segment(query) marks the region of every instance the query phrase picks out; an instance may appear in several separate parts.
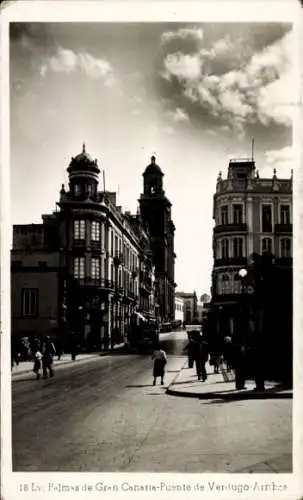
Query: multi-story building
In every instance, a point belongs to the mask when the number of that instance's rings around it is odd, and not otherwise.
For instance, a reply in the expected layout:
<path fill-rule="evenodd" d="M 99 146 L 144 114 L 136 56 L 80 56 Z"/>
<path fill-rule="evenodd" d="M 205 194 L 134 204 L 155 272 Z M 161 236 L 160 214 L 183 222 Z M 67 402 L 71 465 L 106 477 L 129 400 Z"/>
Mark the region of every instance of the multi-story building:
<path fill-rule="evenodd" d="M 184 300 L 182 297 L 175 295 L 175 322 L 181 322 L 183 325 L 184 319 Z"/>
<path fill-rule="evenodd" d="M 143 223 L 150 235 L 155 274 L 159 293 L 160 314 L 161 320 L 165 322 L 174 320 L 175 310 L 174 300 L 175 294 L 175 273 L 174 271 L 176 255 L 174 251 L 174 237 L 175 227 L 171 217 L 171 203 L 165 195 L 163 188 L 163 174 L 160 168 L 156 163 L 156 159 L 152 155 L 151 162 L 146 168 L 143 174 L 144 182 L 144 189 L 139 201 Z"/>
<path fill-rule="evenodd" d="M 197 296 L 195 291 L 192 293 L 187 293 L 182 291 L 178 291 L 177 293 L 176 291 L 176 297 L 180 298 L 183 300 L 184 304 L 184 320 L 186 324 L 192 324 L 198 321 L 197 314 L 197 302 L 198 304 Z"/>
<path fill-rule="evenodd" d="M 98 178 L 100 171 L 96 160 L 92 159 L 83 146 L 83 151 L 73 159 L 68 167 L 69 185 L 67 189 L 62 185 L 57 211 L 52 214 L 42 216 L 43 224 L 18 225 L 13 227 L 13 248 L 11 253 L 12 269 L 12 334 L 22 336 L 43 335 L 48 334 L 67 337 L 68 333 L 75 332 L 82 346 L 104 348 L 124 340 L 132 313 L 139 308 L 145 315 L 155 315 L 158 301 L 155 290 L 154 270 L 149 236 L 143 226 L 139 215 L 123 214 L 121 208 L 116 203 L 116 194 L 98 190 Z"/>
<path fill-rule="evenodd" d="M 274 255 L 276 266 L 292 267 L 292 176 L 288 179 L 278 179 L 275 169 L 272 178 L 260 178 L 253 159 L 241 159 L 229 161 L 227 180 L 223 179 L 220 172 L 217 182 L 216 192 L 214 196 L 213 213 L 215 224 L 213 232 L 213 246 L 214 262 L 212 278 L 212 307 L 216 309 L 217 329 L 232 335 L 237 328 L 239 297 L 243 292 L 254 293 L 250 286 L 243 288 L 239 270 L 248 268 L 255 253 L 261 255 L 265 253 Z"/>

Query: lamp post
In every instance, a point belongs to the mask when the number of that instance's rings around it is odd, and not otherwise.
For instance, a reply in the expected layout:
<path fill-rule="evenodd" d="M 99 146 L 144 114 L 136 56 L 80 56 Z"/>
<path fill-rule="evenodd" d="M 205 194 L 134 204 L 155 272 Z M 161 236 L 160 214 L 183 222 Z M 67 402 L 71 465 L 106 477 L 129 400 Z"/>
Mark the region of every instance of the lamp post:
<path fill-rule="evenodd" d="M 239 270 L 238 274 L 240 278 L 241 282 L 241 286 L 242 304 L 242 316 L 243 326 L 244 326 L 246 322 L 245 319 L 245 306 L 244 302 L 245 292 L 245 280 L 247 276 L 248 272 L 247 269 L 243 268 Z"/>
<path fill-rule="evenodd" d="M 238 275 L 240 276 L 241 282 L 241 293 L 244 294 L 245 292 L 245 279 L 248 273 L 246 269 L 244 268 L 243 268 L 239 270 Z"/>

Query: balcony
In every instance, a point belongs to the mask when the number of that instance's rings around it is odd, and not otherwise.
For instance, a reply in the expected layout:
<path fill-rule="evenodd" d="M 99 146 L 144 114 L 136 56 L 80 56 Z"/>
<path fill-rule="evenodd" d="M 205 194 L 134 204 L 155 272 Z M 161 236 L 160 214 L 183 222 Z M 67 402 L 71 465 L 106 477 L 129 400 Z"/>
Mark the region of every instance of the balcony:
<path fill-rule="evenodd" d="M 289 223 L 287 224 L 275 224 L 275 234 L 292 234 L 293 230 L 293 225 Z"/>
<path fill-rule="evenodd" d="M 79 285 L 82 286 L 87 286 L 101 288 L 107 290 L 112 290 L 114 289 L 114 285 L 112 281 L 107 279 L 95 279 L 87 277 L 88 278 L 80 279 L 76 280 Z"/>
<path fill-rule="evenodd" d="M 214 263 L 214 267 L 233 266 L 247 266 L 247 258 L 245 257 L 229 257 L 231 258 L 227 258 L 215 259 Z"/>
<path fill-rule="evenodd" d="M 233 223 L 229 224 L 224 224 L 215 226 L 214 230 L 214 234 L 217 234 L 229 232 L 236 233 L 247 232 L 248 228 L 246 223 L 237 224 Z"/>

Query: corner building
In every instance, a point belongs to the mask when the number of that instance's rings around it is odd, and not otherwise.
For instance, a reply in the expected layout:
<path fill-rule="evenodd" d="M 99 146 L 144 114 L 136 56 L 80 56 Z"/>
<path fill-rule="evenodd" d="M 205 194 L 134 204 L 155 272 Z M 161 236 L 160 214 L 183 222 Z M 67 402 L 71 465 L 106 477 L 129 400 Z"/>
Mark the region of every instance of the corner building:
<path fill-rule="evenodd" d="M 18 225 L 13 227 L 13 248 L 11 254 L 12 302 L 12 335 L 21 337 L 50 335 L 67 343 L 71 332 L 76 333 L 79 344 L 89 350 L 107 348 L 125 340 L 132 313 L 138 309 L 148 316 L 154 316 L 157 301 L 149 235 L 143 226 L 139 215 L 123 214 L 121 208 L 116 205 L 116 193 L 98 191 L 98 179 L 100 171 L 96 160 L 92 159 L 83 146 L 82 152 L 72 159 L 67 169 L 69 180 L 68 190 L 62 185 L 57 211 L 52 214 L 42 216 L 43 224 Z"/>
<path fill-rule="evenodd" d="M 176 255 L 174 251 L 174 237 L 175 227 L 171 215 L 171 203 L 165 195 L 163 188 L 163 174 L 160 168 L 156 163 L 156 159 L 152 155 L 151 162 L 146 168 L 143 174 L 144 184 L 144 191 L 139 200 L 141 215 L 144 227 L 148 230 L 151 240 L 152 255 L 155 268 L 155 276 L 158 292 L 160 311 L 160 317 L 162 322 L 170 322 L 174 320 L 175 310 L 175 288 L 176 288 L 174 267 Z"/>
<path fill-rule="evenodd" d="M 213 247 L 214 263 L 212 277 L 212 306 L 215 312 L 218 332 L 231 335 L 242 326 L 237 324 L 239 317 L 238 311 L 239 295 L 243 293 L 239 272 L 241 268 L 247 268 L 253 254 L 269 253 L 275 255 L 275 264 L 286 271 L 292 270 L 292 174 L 290 179 L 278 179 L 275 169 L 272 178 L 260 178 L 254 161 L 250 159 L 236 159 L 229 162 L 227 179 L 223 179 L 220 172 L 217 183 L 213 206 L 213 217 L 215 224 L 213 232 Z M 244 293 L 251 293 L 249 287 Z"/>

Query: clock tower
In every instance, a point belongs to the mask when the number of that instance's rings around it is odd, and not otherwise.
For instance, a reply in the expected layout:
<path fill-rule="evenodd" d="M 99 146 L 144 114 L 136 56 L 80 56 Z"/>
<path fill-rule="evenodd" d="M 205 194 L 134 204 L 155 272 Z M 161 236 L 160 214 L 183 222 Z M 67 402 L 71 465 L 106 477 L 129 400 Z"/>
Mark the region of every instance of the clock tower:
<path fill-rule="evenodd" d="M 153 260 L 158 288 L 158 293 L 161 319 L 163 322 L 168 321 L 173 321 L 175 308 L 174 303 L 175 292 L 174 271 L 175 260 L 174 245 L 174 237 L 175 227 L 171 218 L 171 203 L 165 195 L 163 188 L 163 179 L 164 175 L 159 167 L 156 163 L 156 158 L 152 155 L 151 162 L 146 168 L 143 174 L 143 193 L 139 199 L 141 216 L 144 224 L 148 230 L 151 238 Z"/>

